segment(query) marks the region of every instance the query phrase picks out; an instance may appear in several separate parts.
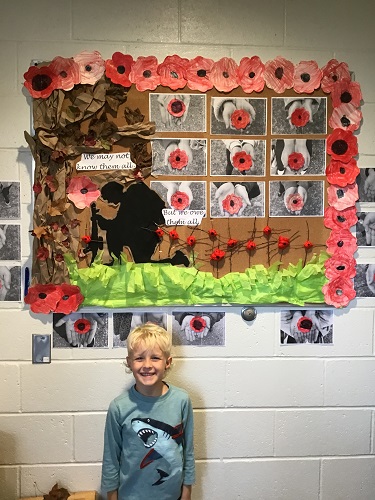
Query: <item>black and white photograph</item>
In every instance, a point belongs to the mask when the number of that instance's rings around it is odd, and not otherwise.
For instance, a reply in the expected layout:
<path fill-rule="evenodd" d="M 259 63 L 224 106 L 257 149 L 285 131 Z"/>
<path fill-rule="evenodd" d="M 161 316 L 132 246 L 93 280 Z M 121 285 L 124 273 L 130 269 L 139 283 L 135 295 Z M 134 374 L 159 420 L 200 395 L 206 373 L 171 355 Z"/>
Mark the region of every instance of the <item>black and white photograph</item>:
<path fill-rule="evenodd" d="M 210 346 L 225 346 L 225 312 L 211 312 L 193 311 L 191 312 L 172 312 L 172 339 L 173 345 Z"/>
<path fill-rule="evenodd" d="M 358 247 L 375 246 L 375 211 L 370 211 L 366 212 L 357 212 L 357 216 L 358 220 L 356 224 L 356 233 L 357 243 Z"/>
<path fill-rule="evenodd" d="M 324 210 L 324 181 L 271 181 L 269 184 L 270 193 L 269 202 L 269 213 L 271 217 L 304 216 L 323 216 Z"/>
<path fill-rule="evenodd" d="M 166 203 L 166 207 L 179 211 L 188 210 L 206 210 L 206 191 L 205 189 L 206 185 L 204 181 L 183 181 L 179 182 L 167 181 L 164 182 L 160 181 L 152 181 L 150 184 L 150 188 L 156 192 Z"/>
<path fill-rule="evenodd" d="M 0 224 L 0 260 L 21 260 L 21 252 L 20 229 L 20 225 L 12 224 Z"/>
<path fill-rule="evenodd" d="M 20 183 L 17 181 L 12 182 L 6 181 L 0 181 L 0 219 L 20 219 Z"/>
<path fill-rule="evenodd" d="M 371 203 L 375 202 L 375 168 L 368 168 L 361 168 L 356 180 L 358 187 L 359 202 Z"/>
<path fill-rule="evenodd" d="M 152 141 L 152 159 L 153 157 L 152 173 L 156 175 L 199 176 L 205 176 L 207 173 L 207 141 L 204 139 L 172 138 L 164 139 L 156 139 Z"/>
<path fill-rule="evenodd" d="M 155 122 L 156 128 L 156 132 L 206 132 L 206 96 L 195 94 L 156 94 L 150 93 L 150 100 L 149 104 L 150 108 L 150 121 Z"/>
<path fill-rule="evenodd" d="M 145 312 L 141 313 L 113 313 L 113 347 L 126 347 L 126 340 L 130 332 L 135 328 L 143 324 L 152 323 L 162 327 L 166 330 L 168 329 L 168 314 L 161 312 Z"/>
<path fill-rule="evenodd" d="M 273 139 L 271 151 L 271 175 L 312 175 L 324 175 L 326 166 L 325 141 L 324 139 Z"/>
<path fill-rule="evenodd" d="M 263 217 L 265 210 L 265 182 L 210 182 L 210 216 L 213 218 L 252 217 Z"/>
<path fill-rule="evenodd" d="M 292 97 L 288 98 L 276 97 L 272 99 L 272 134 L 276 135 L 297 134 L 325 134 L 327 130 L 327 99 L 323 97 Z"/>
<path fill-rule="evenodd" d="M 46 335 L 32 334 L 32 364 L 43 364 L 51 362 L 51 335 Z"/>
<path fill-rule="evenodd" d="M 354 288 L 358 297 L 375 297 L 375 263 L 359 264 L 357 262 L 356 269 L 356 275 L 354 278 Z"/>
<path fill-rule="evenodd" d="M 297 344 L 333 344 L 333 321 L 334 315 L 332 310 L 326 310 L 313 309 L 309 310 L 283 310 L 280 314 L 280 345 Z"/>
<path fill-rule="evenodd" d="M 53 313 L 53 348 L 108 348 L 108 313 L 73 313 L 66 315 L 58 313 Z"/>
<path fill-rule="evenodd" d="M 0 261 L 0 301 L 9 302 L 17 302 L 21 301 L 21 266 L 10 266 Z"/>
<path fill-rule="evenodd" d="M 266 145 L 264 140 L 238 139 L 227 139 L 225 140 L 211 140 L 211 162 L 210 171 L 212 176 L 223 176 L 227 175 L 246 176 L 265 176 L 265 159 L 266 153 L 265 151 Z"/>
<path fill-rule="evenodd" d="M 264 98 L 220 97 L 213 97 L 211 100 L 211 134 L 216 135 L 250 135 L 254 136 L 266 134 L 266 116 L 267 100 Z"/>

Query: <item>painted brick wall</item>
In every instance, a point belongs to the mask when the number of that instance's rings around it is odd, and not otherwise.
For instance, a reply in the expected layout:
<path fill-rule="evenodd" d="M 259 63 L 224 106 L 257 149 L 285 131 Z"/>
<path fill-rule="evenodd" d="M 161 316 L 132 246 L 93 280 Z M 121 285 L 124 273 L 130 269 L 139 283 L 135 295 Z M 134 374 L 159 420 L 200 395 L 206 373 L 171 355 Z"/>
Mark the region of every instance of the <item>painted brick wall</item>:
<path fill-rule="evenodd" d="M 278 346 L 278 308 L 259 308 L 257 320 L 251 325 L 242 322 L 239 308 L 231 308 L 227 314 L 227 345 L 223 347 L 192 348 L 182 347 L 175 351 L 176 364 L 169 380 L 188 388 L 195 408 L 198 482 L 194 490 L 194 499 L 293 500 L 373 500 L 375 496 L 374 419 L 375 393 L 374 316 L 371 302 L 358 302 L 348 310 L 335 312 L 335 346 Z M 0 180 L 21 180 L 22 218 L 22 254 L 24 263 L 28 263 L 30 250 L 29 236 L 31 207 L 31 159 L 22 133 L 30 128 L 30 100 L 22 89 L 22 76 L 32 59 L 50 60 L 56 55 L 71 56 L 85 49 L 98 49 L 106 59 L 116 50 L 130 53 L 134 56 L 154 54 L 160 59 L 174 52 L 186 57 L 202 55 L 216 59 L 231 55 L 237 62 L 245 55 L 258 55 L 265 61 L 280 54 L 298 63 L 301 59 L 315 59 L 321 66 L 333 57 L 347 62 L 362 87 L 365 103 L 363 107 L 364 121 L 359 141 L 361 167 L 375 166 L 375 41 L 374 30 L 375 4 L 364 0 L 353 2 L 346 0 L 271 0 L 260 2 L 249 0 L 159 0 L 105 0 L 62 0 L 58 2 L 13 0 L 2 5 L 0 20 L 0 64 L 3 72 L 0 81 Z M 54 352 L 51 366 L 31 365 L 31 333 L 51 333 L 51 318 L 39 319 L 21 308 L 1 309 L 0 314 L 0 499 L 9 500 L 36 493 L 35 487 L 46 493 L 56 480 L 73 490 L 99 489 L 104 418 L 109 401 L 132 381 L 121 365 L 125 350 L 66 350 Z"/>

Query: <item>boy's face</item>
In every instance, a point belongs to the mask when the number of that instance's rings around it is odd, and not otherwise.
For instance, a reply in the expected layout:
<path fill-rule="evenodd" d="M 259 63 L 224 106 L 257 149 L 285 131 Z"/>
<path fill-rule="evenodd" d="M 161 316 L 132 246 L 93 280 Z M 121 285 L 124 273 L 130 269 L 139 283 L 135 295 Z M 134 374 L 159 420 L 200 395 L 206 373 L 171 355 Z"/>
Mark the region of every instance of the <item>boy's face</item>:
<path fill-rule="evenodd" d="M 140 345 L 136 346 L 134 350 L 127 358 L 127 363 L 132 372 L 136 382 L 136 387 L 137 391 L 146 396 L 158 396 L 162 394 L 164 389 L 163 378 L 164 378 L 166 369 L 170 367 L 172 359 L 171 357 L 166 357 L 158 345 L 152 347 L 147 349 L 146 346 L 141 343 Z"/>

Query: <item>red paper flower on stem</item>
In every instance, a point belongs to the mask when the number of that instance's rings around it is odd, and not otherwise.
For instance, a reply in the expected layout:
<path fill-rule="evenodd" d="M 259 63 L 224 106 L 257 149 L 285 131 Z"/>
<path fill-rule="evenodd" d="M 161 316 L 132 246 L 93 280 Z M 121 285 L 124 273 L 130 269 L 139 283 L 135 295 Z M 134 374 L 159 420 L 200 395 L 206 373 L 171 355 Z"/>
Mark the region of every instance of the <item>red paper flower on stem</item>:
<path fill-rule="evenodd" d="M 196 90 L 204 92 L 213 88 L 213 84 L 210 79 L 210 75 L 214 62 L 212 59 L 205 58 L 198 56 L 189 61 L 186 66 L 186 73 L 187 83 L 188 87 L 192 90 Z"/>
<path fill-rule="evenodd" d="M 197 333 L 199 333 L 203 332 L 206 327 L 206 322 L 204 318 L 203 317 L 195 316 L 190 320 L 190 326 L 193 331 Z"/>
<path fill-rule="evenodd" d="M 293 89 L 298 93 L 311 93 L 320 86 L 322 76 L 322 72 L 315 61 L 309 60 L 311 61 L 302 61 L 297 64 L 295 68 L 294 74 Z"/>
<path fill-rule="evenodd" d="M 164 233 L 163 229 L 159 228 L 155 230 L 156 235 L 160 238 L 162 238 L 164 234 Z"/>
<path fill-rule="evenodd" d="M 291 116 L 291 122 L 294 126 L 299 127 L 304 127 L 310 120 L 310 113 L 305 108 L 301 107 L 299 107 L 294 110 Z"/>
<path fill-rule="evenodd" d="M 93 202 L 100 196 L 100 191 L 97 185 L 91 181 L 89 177 L 85 176 L 76 176 L 71 179 L 67 191 L 68 195 L 67 196 L 70 201 L 72 201 L 77 208 L 82 209 L 89 206 Z"/>
<path fill-rule="evenodd" d="M 313 323 L 311 319 L 306 316 L 301 316 L 298 321 L 297 324 L 297 326 L 298 330 L 302 333 L 309 333 L 313 325 Z"/>
<path fill-rule="evenodd" d="M 131 55 L 124 54 L 120 52 L 114 52 L 111 59 L 107 59 L 105 62 L 106 75 L 113 83 L 121 85 L 124 87 L 131 87 L 131 82 L 129 77 L 134 61 Z"/>
<path fill-rule="evenodd" d="M 62 295 L 55 309 L 55 312 L 67 314 L 77 311 L 80 305 L 84 300 L 84 296 L 82 295 L 78 286 L 66 284 L 62 284 L 60 287 Z"/>
<path fill-rule="evenodd" d="M 247 250 L 252 251 L 256 249 L 256 243 L 252 240 L 248 240 L 246 244 L 246 246 Z"/>
<path fill-rule="evenodd" d="M 234 167 L 241 172 L 250 170 L 253 164 L 252 158 L 250 154 L 249 154 L 244 151 L 238 151 L 233 157 L 233 158 L 232 162 Z"/>
<path fill-rule="evenodd" d="M 354 184 L 350 184 L 344 187 L 340 187 L 332 184 L 328 188 L 328 201 L 329 205 L 333 206 L 337 210 L 342 210 L 355 205 L 355 203 L 358 199 L 358 186 L 355 182 Z"/>
<path fill-rule="evenodd" d="M 179 191 L 177 191 L 172 195 L 171 200 L 171 206 L 177 210 L 181 211 L 186 209 L 189 206 L 190 202 L 189 197 L 185 192 Z"/>
<path fill-rule="evenodd" d="M 338 277 L 342 277 L 346 279 L 354 278 L 356 274 L 356 262 L 354 258 L 346 253 L 343 252 L 339 254 L 337 253 L 332 257 L 325 261 L 324 265 L 326 269 L 325 275 L 329 279 L 334 279 Z"/>
<path fill-rule="evenodd" d="M 240 62 L 237 72 L 237 78 L 239 85 L 241 85 L 244 92 L 249 93 L 254 92 L 260 92 L 263 90 L 265 83 L 264 76 L 264 72 L 265 66 L 257 55 L 250 58 L 248 57 L 243 57 Z"/>
<path fill-rule="evenodd" d="M 186 77 L 186 67 L 189 61 L 188 59 L 179 57 L 177 54 L 172 56 L 167 56 L 161 64 L 159 64 L 157 71 L 160 78 L 160 84 L 168 87 L 174 90 L 184 88 L 187 82 Z"/>
<path fill-rule="evenodd" d="M 264 76 L 267 87 L 274 90 L 275 92 L 279 94 L 283 93 L 286 89 L 290 89 L 293 85 L 294 67 L 293 63 L 280 56 L 279 56 L 274 59 L 266 62 Z"/>
<path fill-rule="evenodd" d="M 326 227 L 332 229 L 336 230 L 343 229 L 348 229 L 356 224 L 357 220 L 356 207 L 350 207 L 340 211 L 337 210 L 333 207 L 326 207 L 324 214 L 324 223 Z"/>
<path fill-rule="evenodd" d="M 237 109 L 232 113 L 231 118 L 231 123 L 235 129 L 239 130 L 244 129 L 250 124 L 251 120 L 250 114 L 246 111 L 243 109 Z"/>
<path fill-rule="evenodd" d="M 25 80 L 24 85 L 27 89 L 33 98 L 42 98 L 44 99 L 50 96 L 52 92 L 56 89 L 58 81 L 56 74 L 51 70 L 49 66 L 45 66 L 39 67 L 35 66 L 31 66 L 27 72 L 24 75 Z"/>
<path fill-rule="evenodd" d="M 216 230 L 212 228 L 208 230 L 208 233 L 209 237 L 213 239 L 217 237 L 218 234 Z"/>
<path fill-rule="evenodd" d="M 352 132 L 358 129 L 360 125 L 362 118 L 362 112 L 358 109 L 351 103 L 344 103 L 335 108 L 334 108 L 331 116 L 329 120 L 329 125 L 332 129 L 339 128 Z"/>
<path fill-rule="evenodd" d="M 189 247 L 193 247 L 196 243 L 196 239 L 195 236 L 192 235 L 187 238 L 186 242 Z"/>
<path fill-rule="evenodd" d="M 238 243 L 238 240 L 231 238 L 229 240 L 228 238 L 227 244 L 228 248 L 232 248 L 231 249 L 236 247 Z"/>
<path fill-rule="evenodd" d="M 292 170 L 297 171 L 299 170 L 303 167 L 305 163 L 305 159 L 302 153 L 296 152 L 292 153 L 288 156 L 288 165 Z"/>
<path fill-rule="evenodd" d="M 42 184 L 41 186 L 40 182 L 38 182 L 33 185 L 33 192 L 36 194 L 40 194 L 42 191 Z"/>
<path fill-rule="evenodd" d="M 329 135 L 327 139 L 327 154 L 331 155 L 334 160 L 338 160 L 344 163 L 348 163 L 352 158 L 358 154 L 357 138 L 353 134 L 352 132 L 339 129 L 335 129 L 332 134 Z"/>
<path fill-rule="evenodd" d="M 66 58 L 58 56 L 52 60 L 49 66 L 52 71 L 57 75 L 56 87 L 63 90 L 68 91 L 72 89 L 75 85 L 80 83 L 81 78 L 79 65 L 71 58 Z"/>
<path fill-rule="evenodd" d="M 314 245 L 313 244 L 310 240 L 306 240 L 303 245 L 306 250 L 308 250 L 312 248 L 313 248 Z"/>
<path fill-rule="evenodd" d="M 302 196 L 298 193 L 293 193 L 288 196 L 286 200 L 286 206 L 289 211 L 294 212 L 299 212 L 303 209 L 304 205 L 304 201 Z"/>
<path fill-rule="evenodd" d="M 81 319 L 76 320 L 74 324 L 74 330 L 79 334 L 85 334 L 90 331 L 91 326 L 91 322 L 88 320 L 84 318 L 79 318 Z"/>
<path fill-rule="evenodd" d="M 350 79 L 350 74 L 348 66 L 346 63 L 341 63 L 335 59 L 331 59 L 322 69 L 323 76 L 321 82 L 321 87 L 324 92 L 329 93 L 332 91 L 334 85 L 338 82 L 344 79 Z"/>
<path fill-rule="evenodd" d="M 343 278 L 339 277 L 326 284 L 322 288 L 326 303 L 334 306 L 338 308 L 347 306 L 351 300 L 355 298 L 356 294 L 353 283 L 351 279 Z"/>
<path fill-rule="evenodd" d="M 360 86 L 358 82 L 351 81 L 350 79 L 343 79 L 343 80 L 336 82 L 332 89 L 331 95 L 333 106 L 336 107 L 340 106 L 342 104 L 348 104 L 350 103 L 356 107 L 359 107 L 361 103 L 362 97 Z"/>
<path fill-rule="evenodd" d="M 170 230 L 169 232 L 169 236 L 171 240 L 178 240 L 179 238 L 179 236 L 176 230 Z"/>
<path fill-rule="evenodd" d="M 31 286 L 28 290 L 28 292 L 24 299 L 25 303 L 30 305 L 31 310 L 35 313 L 39 313 L 48 314 L 54 311 L 58 302 L 62 298 L 62 293 L 61 288 L 51 284 L 47 285 L 36 284 L 38 285 Z"/>
<path fill-rule="evenodd" d="M 330 255 L 346 253 L 352 256 L 357 249 L 357 241 L 355 236 L 351 233 L 349 229 L 341 229 L 337 230 L 332 230 L 330 235 L 326 243 L 327 247 L 327 251 Z"/>
<path fill-rule="evenodd" d="M 46 261 L 49 257 L 49 250 L 48 248 L 44 246 L 40 246 L 37 250 L 36 255 L 36 259 L 40 261 Z"/>
<path fill-rule="evenodd" d="M 187 166 L 188 162 L 188 157 L 187 153 L 183 150 L 182 150 L 178 148 L 177 149 L 171 152 L 168 158 L 168 160 L 170 164 L 173 169 L 181 170 Z"/>
<path fill-rule="evenodd" d="M 83 235 L 81 239 L 85 244 L 89 244 L 91 241 L 91 236 L 87 235 Z"/>
<path fill-rule="evenodd" d="M 222 201 L 222 205 L 223 209 L 231 215 L 235 214 L 239 214 L 238 213 L 241 208 L 243 204 L 241 197 L 238 196 L 233 194 L 228 194 L 224 200 Z"/>
<path fill-rule="evenodd" d="M 216 89 L 222 92 L 229 92 L 238 87 L 237 74 L 237 69 L 238 67 L 235 61 L 232 58 L 224 57 L 218 61 L 213 64 L 210 75 L 210 79 Z"/>
<path fill-rule="evenodd" d="M 281 249 L 285 249 L 289 247 L 290 246 L 290 242 L 289 238 L 281 236 L 279 236 L 278 241 L 278 248 Z"/>
<path fill-rule="evenodd" d="M 218 248 L 212 252 L 210 256 L 210 260 L 216 261 L 220 261 L 221 260 L 225 257 L 225 251 L 221 250 Z"/>
<path fill-rule="evenodd" d="M 263 229 L 263 234 L 266 236 L 270 236 L 272 232 L 272 230 L 270 226 L 266 225 Z"/>
<path fill-rule="evenodd" d="M 167 106 L 167 111 L 173 116 L 178 118 L 179 117 L 183 116 L 186 110 L 186 106 L 184 102 L 182 100 L 178 99 L 173 99 L 171 100 L 170 100 Z"/>
<path fill-rule="evenodd" d="M 98 51 L 83 51 L 72 58 L 78 64 L 80 71 L 80 83 L 85 84 L 94 84 L 103 76 L 105 68 L 105 63 Z"/>
<path fill-rule="evenodd" d="M 145 57 L 141 56 L 134 62 L 131 71 L 129 75 L 129 80 L 136 85 L 137 90 L 141 91 L 150 90 L 155 90 L 158 85 L 160 85 L 160 77 L 157 73 L 158 65 L 158 61 L 156 57 L 152 56 Z"/>
<path fill-rule="evenodd" d="M 332 184 L 335 184 L 341 187 L 344 187 L 349 184 L 353 184 L 360 172 L 360 169 L 358 168 L 356 160 L 353 158 L 347 163 L 343 163 L 340 161 L 332 159 L 330 163 L 326 169 L 327 181 Z"/>

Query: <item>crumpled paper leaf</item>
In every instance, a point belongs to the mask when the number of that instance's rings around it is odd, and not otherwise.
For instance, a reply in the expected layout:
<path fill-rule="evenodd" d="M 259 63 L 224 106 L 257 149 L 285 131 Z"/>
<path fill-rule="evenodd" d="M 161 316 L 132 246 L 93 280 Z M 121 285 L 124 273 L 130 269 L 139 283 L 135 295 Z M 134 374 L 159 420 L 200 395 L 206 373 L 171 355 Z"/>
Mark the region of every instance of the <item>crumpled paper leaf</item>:
<path fill-rule="evenodd" d="M 109 87 L 106 94 L 106 101 L 111 110 L 112 110 L 116 113 L 118 110 L 119 106 L 127 100 L 127 92 L 124 87 L 112 83 Z"/>
<path fill-rule="evenodd" d="M 140 108 L 133 109 L 126 107 L 125 106 L 124 114 L 126 121 L 129 125 L 133 125 L 137 123 L 140 123 L 144 121 L 144 116 L 139 109 Z"/>
<path fill-rule="evenodd" d="M 55 129 L 58 125 L 60 121 L 65 94 L 62 90 L 56 90 L 46 99 L 33 99 L 33 127 L 35 131 L 40 128 L 48 130 Z"/>
<path fill-rule="evenodd" d="M 68 500 L 70 494 L 68 490 L 64 488 L 59 488 L 58 483 L 56 483 L 53 487 L 48 494 L 44 495 L 43 498 L 45 500 Z"/>

